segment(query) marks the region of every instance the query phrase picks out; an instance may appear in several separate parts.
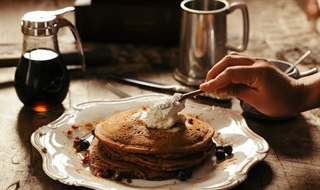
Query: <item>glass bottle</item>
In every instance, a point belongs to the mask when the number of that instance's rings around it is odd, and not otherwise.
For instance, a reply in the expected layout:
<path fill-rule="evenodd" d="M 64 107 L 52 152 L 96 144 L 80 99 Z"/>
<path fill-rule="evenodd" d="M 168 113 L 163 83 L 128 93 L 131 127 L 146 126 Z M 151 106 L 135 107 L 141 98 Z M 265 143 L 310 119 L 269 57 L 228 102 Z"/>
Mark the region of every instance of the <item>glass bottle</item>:
<path fill-rule="evenodd" d="M 68 21 L 61 16 L 66 12 L 74 10 L 74 7 L 68 7 L 63 9 L 55 11 L 36 11 L 27 13 L 22 17 L 21 28 L 23 35 L 24 33 L 23 39 L 22 54 L 15 73 L 15 80 L 14 85 L 18 96 L 22 103 L 26 106 L 37 112 L 45 112 L 60 106 L 68 93 L 69 85 L 70 82 L 67 68 L 62 59 L 59 50 L 57 34 L 60 27 L 69 26 L 77 40 L 77 44 L 81 55 L 82 60 L 83 70 L 85 65 L 83 51 L 79 35 L 74 26 Z"/>

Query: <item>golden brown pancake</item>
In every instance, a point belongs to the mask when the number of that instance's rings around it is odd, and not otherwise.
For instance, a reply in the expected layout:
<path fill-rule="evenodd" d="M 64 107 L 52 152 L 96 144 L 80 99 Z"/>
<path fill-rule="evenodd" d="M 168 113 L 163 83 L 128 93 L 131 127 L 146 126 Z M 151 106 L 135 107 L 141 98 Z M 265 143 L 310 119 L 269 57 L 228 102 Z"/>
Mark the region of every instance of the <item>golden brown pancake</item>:
<path fill-rule="evenodd" d="M 140 119 L 140 114 L 146 111 L 142 109 L 135 109 L 122 112 L 109 116 L 98 124 L 95 129 L 95 136 L 104 144 L 115 149 L 126 152 L 149 154 L 159 154 L 182 153 L 198 151 L 204 149 L 209 141 L 212 141 L 212 137 L 214 133 L 214 129 L 207 124 L 185 113 L 186 119 L 185 123 L 176 123 L 171 129 L 156 129 L 148 128 L 143 120 Z"/>
<path fill-rule="evenodd" d="M 214 132 L 212 127 L 198 119 L 188 114 L 182 113 L 187 119 L 182 123 L 176 123 L 171 129 L 155 129 L 147 127 L 142 115 L 146 113 L 146 108 L 137 109 L 120 112 L 110 116 L 99 122 L 95 129 L 95 137 L 88 150 L 90 159 L 90 167 L 102 171 L 106 169 L 114 171 L 121 172 L 124 177 L 131 178 L 138 178 L 152 180 L 158 180 L 171 178 L 175 177 L 180 170 L 191 168 L 198 166 L 213 152 L 215 145 L 212 139 Z"/>
<path fill-rule="evenodd" d="M 90 148 L 89 146 L 90 166 L 91 168 L 102 172 L 102 171 L 106 169 L 114 171 L 120 172 L 124 178 L 139 179 L 156 180 L 160 180 L 172 178 L 176 176 L 178 171 L 159 171 L 151 170 L 151 169 L 139 166 L 134 163 L 129 162 L 125 162 L 121 160 L 115 160 L 109 157 L 109 156 L 108 152 L 101 151 L 101 144 L 99 147 L 98 140 L 95 138 L 92 142 Z"/>

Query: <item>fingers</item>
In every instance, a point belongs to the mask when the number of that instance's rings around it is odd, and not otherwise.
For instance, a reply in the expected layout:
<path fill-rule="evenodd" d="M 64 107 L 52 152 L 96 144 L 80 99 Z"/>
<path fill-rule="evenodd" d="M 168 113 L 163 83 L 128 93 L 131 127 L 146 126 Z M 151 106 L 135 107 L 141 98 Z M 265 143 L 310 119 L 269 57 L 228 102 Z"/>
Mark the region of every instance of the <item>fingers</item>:
<path fill-rule="evenodd" d="M 219 96 L 233 96 L 243 100 L 247 102 L 253 102 L 256 97 L 259 96 L 256 94 L 260 92 L 256 92 L 258 91 L 248 86 L 243 84 L 231 84 L 223 88 L 216 90 L 215 93 Z"/>
<path fill-rule="evenodd" d="M 255 82 L 258 80 L 259 71 L 258 70 L 260 69 L 256 69 L 257 71 L 255 72 L 252 67 L 246 66 L 235 66 L 227 68 L 220 73 L 215 78 L 211 79 L 200 85 L 200 88 L 204 91 L 214 91 L 225 87 L 229 85 L 230 84 L 246 84 L 246 85 L 251 87 L 252 88 L 257 88 L 256 84 L 259 84 Z"/>
<path fill-rule="evenodd" d="M 233 51 L 232 52 L 231 51 L 229 55 L 236 55 L 247 56 L 247 55 L 237 52 Z"/>
<path fill-rule="evenodd" d="M 206 81 L 210 81 L 209 80 L 214 78 L 226 69 L 226 68 L 239 65 L 251 65 L 255 62 L 254 58 L 248 57 L 244 55 L 234 52 L 232 52 L 232 53 L 226 56 L 215 65 L 209 70 L 206 77 Z"/>

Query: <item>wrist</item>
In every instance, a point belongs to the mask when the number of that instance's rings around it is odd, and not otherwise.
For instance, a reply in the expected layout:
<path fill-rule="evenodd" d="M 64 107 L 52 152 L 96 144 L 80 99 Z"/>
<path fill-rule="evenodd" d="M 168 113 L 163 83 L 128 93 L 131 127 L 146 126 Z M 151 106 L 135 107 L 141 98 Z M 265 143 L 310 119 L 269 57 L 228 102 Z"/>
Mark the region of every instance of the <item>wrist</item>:
<path fill-rule="evenodd" d="M 301 78 L 297 80 L 299 86 L 298 90 L 301 92 L 297 92 L 297 96 L 301 96 L 299 98 L 300 100 L 298 104 L 300 106 L 297 106 L 299 110 L 297 111 L 301 112 L 320 107 L 320 73 L 318 73 L 313 75 Z"/>

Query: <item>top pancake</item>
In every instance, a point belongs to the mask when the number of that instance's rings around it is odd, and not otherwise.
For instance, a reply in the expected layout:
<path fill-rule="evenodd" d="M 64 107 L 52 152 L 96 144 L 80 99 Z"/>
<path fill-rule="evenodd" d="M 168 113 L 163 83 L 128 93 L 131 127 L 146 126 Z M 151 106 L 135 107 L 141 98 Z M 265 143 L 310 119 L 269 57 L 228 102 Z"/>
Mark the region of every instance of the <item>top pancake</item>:
<path fill-rule="evenodd" d="M 110 116 L 98 123 L 95 129 L 95 136 L 105 145 L 124 152 L 132 153 L 155 154 L 164 154 L 189 153 L 196 152 L 207 149 L 214 134 L 214 129 L 204 122 L 188 114 L 183 113 L 187 119 L 184 123 L 176 123 L 171 129 L 156 129 L 148 128 L 144 120 L 140 119 L 142 114 L 146 114 L 146 108 L 130 110 L 117 113 Z"/>

